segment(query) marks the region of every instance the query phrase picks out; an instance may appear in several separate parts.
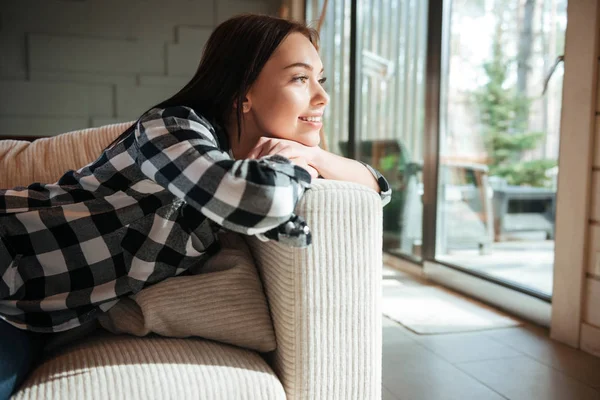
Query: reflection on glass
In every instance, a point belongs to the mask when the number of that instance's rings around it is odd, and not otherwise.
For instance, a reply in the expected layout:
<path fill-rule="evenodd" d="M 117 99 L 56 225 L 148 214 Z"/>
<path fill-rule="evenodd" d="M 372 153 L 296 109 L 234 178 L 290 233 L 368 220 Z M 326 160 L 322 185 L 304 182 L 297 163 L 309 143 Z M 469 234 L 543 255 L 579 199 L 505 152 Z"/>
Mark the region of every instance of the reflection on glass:
<path fill-rule="evenodd" d="M 422 228 L 422 196 L 423 192 L 422 177 L 422 162 L 413 160 L 407 147 L 400 140 L 388 139 L 378 139 L 360 141 L 360 148 L 361 160 L 380 170 L 393 188 L 392 200 L 383 210 L 384 251 L 407 255 L 417 258 L 421 258 Z M 342 143 L 341 148 L 343 153 L 347 152 L 347 143 Z"/>
<path fill-rule="evenodd" d="M 384 174 L 392 186 L 393 192 L 391 203 L 384 208 L 384 250 L 418 259 L 421 253 L 422 229 L 422 184 L 424 83 L 428 2 L 423 0 L 384 0 L 374 3 L 364 0 L 358 2 L 358 41 L 357 58 L 359 74 L 357 84 L 360 90 L 356 107 L 359 118 L 357 125 L 357 152 L 360 159 L 372 165 Z M 324 120 L 328 150 L 348 156 L 349 97 L 350 13 L 351 0 L 330 0 L 321 33 L 320 54 L 324 64 L 327 81 L 326 88 L 331 98 Z M 308 21 L 317 21 L 323 6 L 323 0 L 309 0 L 307 4 Z"/>
<path fill-rule="evenodd" d="M 322 145 L 329 151 L 340 154 L 339 143 L 348 141 L 349 119 L 348 115 L 350 86 L 349 68 L 350 56 L 350 30 L 351 0 L 329 0 L 320 34 L 320 45 L 319 52 L 324 68 L 324 74 L 327 78 L 325 88 L 330 97 L 330 102 L 326 109 L 323 117 L 325 141 Z M 322 11 L 324 0 L 307 0 L 306 4 L 307 20 L 311 26 L 316 27 Z"/>
<path fill-rule="evenodd" d="M 358 58 L 360 74 L 359 79 L 360 96 L 358 96 L 357 151 L 360 159 L 373 165 L 381 171 L 391 184 L 393 191 L 392 201 L 384 208 L 384 250 L 392 253 L 405 255 L 417 259 L 421 259 L 422 233 L 422 176 L 424 113 L 424 85 L 428 2 L 421 0 L 389 0 L 374 3 L 364 0 L 359 5 L 359 39 Z"/>
<path fill-rule="evenodd" d="M 392 201 L 384 208 L 384 250 L 420 259 L 422 235 L 422 200 L 423 189 L 421 173 L 423 158 L 424 81 L 427 27 L 427 0 L 384 0 L 374 3 L 364 0 L 360 0 L 358 6 L 358 41 L 357 58 L 359 74 L 357 84 L 360 90 L 356 107 L 359 117 L 357 125 L 357 148 L 358 158 L 372 165 L 383 173 L 393 187 Z M 348 140 L 350 81 L 349 71 L 350 51 L 350 12 L 351 0 L 329 1 L 324 23 L 322 27 L 320 52 L 327 78 L 326 90 L 332 98 L 325 114 L 324 123 L 328 150 L 344 155 L 349 155 Z M 308 19 L 316 24 L 325 0 L 311 0 L 306 2 Z"/>
<path fill-rule="evenodd" d="M 449 37 L 444 38 L 447 57 L 445 79 L 440 147 L 439 182 L 436 258 L 454 265 L 472 270 L 545 295 L 551 296 L 554 242 L 555 201 L 562 84 L 562 70 L 558 69 L 543 92 L 546 75 L 557 57 L 563 53 L 566 24 L 566 0 L 454 0 L 451 7 Z"/>

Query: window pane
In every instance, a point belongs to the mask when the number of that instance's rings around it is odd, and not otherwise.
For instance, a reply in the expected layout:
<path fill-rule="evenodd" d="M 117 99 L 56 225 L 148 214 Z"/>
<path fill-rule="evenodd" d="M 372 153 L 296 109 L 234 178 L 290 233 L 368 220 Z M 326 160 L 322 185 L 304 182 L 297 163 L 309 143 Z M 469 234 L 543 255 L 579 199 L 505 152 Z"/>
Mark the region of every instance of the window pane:
<path fill-rule="evenodd" d="M 444 38 L 448 59 L 442 107 L 444 117 L 441 128 L 436 259 L 444 261 L 546 295 L 551 295 L 554 243 L 555 202 L 562 87 L 562 71 L 559 66 L 544 91 L 546 77 L 556 58 L 563 53 L 566 24 L 566 0 L 454 0 L 451 7 L 449 37 Z"/>
<path fill-rule="evenodd" d="M 381 171 L 391 184 L 394 192 L 391 203 L 384 208 L 384 249 L 390 252 L 420 258 L 422 235 L 422 186 L 424 91 L 424 78 L 426 43 L 427 2 L 420 0 L 381 0 L 373 2 L 361 0 L 358 5 L 359 46 L 357 57 L 360 73 L 357 84 L 360 89 L 357 107 L 359 118 L 357 129 L 358 157 Z M 328 90 L 331 96 L 331 104 L 325 120 L 327 140 L 330 149 L 343 155 L 349 155 L 348 142 L 349 55 L 350 49 L 350 1 L 331 0 L 326 20 L 321 33 L 321 54 L 328 77 Z M 317 21 L 322 5 L 322 0 L 309 1 L 308 13 L 309 20 Z"/>

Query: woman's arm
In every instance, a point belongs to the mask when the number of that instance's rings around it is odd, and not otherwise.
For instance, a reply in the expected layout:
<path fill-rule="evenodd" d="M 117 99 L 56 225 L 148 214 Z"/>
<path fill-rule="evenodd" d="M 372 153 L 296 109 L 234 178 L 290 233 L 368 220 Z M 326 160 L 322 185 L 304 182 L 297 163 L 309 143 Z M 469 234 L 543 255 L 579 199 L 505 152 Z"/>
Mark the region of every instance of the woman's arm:
<path fill-rule="evenodd" d="M 274 155 L 281 155 L 300 165 L 308 165 L 316 170 L 320 176 L 326 179 L 354 182 L 371 188 L 380 194 L 384 206 L 391 200 L 391 187 L 382 174 L 369 165 L 362 162 L 342 157 L 324 150 L 317 146 L 309 147 L 297 142 L 285 139 L 263 137 L 248 154 L 247 158 L 258 159 Z"/>
<path fill-rule="evenodd" d="M 286 158 L 276 155 L 257 160 L 234 160 L 218 147 L 213 127 L 205 120 L 188 107 L 171 107 L 166 109 L 154 109 L 140 119 L 135 132 L 140 155 L 137 161 L 144 174 L 195 208 L 207 217 L 227 229 L 248 235 L 261 234 L 291 221 L 308 234 L 308 230 L 302 226 L 303 221 L 292 214 L 296 204 L 310 183 L 312 177 L 303 169 L 294 165 Z M 298 238 L 299 243 L 310 241 L 310 238 Z M 266 237 L 274 238 L 274 234 Z"/>
<path fill-rule="evenodd" d="M 386 205 L 391 199 L 391 187 L 381 173 L 365 163 L 334 154 L 320 148 L 321 147 L 314 148 L 312 159 L 309 162 L 319 173 L 323 178 L 328 179 L 346 181 L 358 183 L 371 188 L 379 193 L 382 199 L 383 205 Z"/>
<path fill-rule="evenodd" d="M 362 184 L 380 193 L 381 189 L 376 178 L 370 170 L 363 163 L 334 154 L 319 148 L 317 148 L 310 164 L 319 171 L 320 175 L 325 179 L 329 179 L 345 181 L 350 181 Z"/>

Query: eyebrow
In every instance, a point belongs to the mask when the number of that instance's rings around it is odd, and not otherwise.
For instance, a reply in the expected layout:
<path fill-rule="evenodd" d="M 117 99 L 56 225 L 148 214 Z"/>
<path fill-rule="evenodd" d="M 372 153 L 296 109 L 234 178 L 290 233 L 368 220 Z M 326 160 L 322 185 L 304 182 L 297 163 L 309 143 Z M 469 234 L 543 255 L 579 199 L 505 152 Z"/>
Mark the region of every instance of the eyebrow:
<path fill-rule="evenodd" d="M 314 68 L 310 65 L 306 63 L 301 62 L 297 62 L 287 66 L 287 67 L 283 68 L 286 69 L 297 67 L 302 67 L 304 68 L 312 71 Z M 324 68 L 322 68 L 320 72 L 324 72 Z"/>

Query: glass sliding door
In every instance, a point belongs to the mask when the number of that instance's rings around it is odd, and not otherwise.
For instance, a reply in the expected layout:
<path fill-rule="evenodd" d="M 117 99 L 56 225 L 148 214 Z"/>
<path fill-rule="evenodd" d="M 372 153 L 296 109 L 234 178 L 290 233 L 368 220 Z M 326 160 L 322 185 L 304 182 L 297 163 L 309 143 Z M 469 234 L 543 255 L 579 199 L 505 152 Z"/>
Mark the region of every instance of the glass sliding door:
<path fill-rule="evenodd" d="M 351 85 L 349 68 L 351 48 L 350 44 L 351 14 L 351 0 L 329 0 L 327 6 L 325 17 L 320 34 L 320 46 L 319 53 L 325 69 L 324 74 L 327 78 L 325 88 L 330 96 L 330 102 L 325 111 L 323 119 L 325 142 L 321 145 L 328 150 L 337 154 L 342 153 L 340 146 L 349 141 L 349 102 Z M 316 29 L 323 6 L 324 0 L 307 0 L 306 4 L 307 24 Z"/>
<path fill-rule="evenodd" d="M 424 101 L 427 22 L 427 0 L 386 0 L 376 1 L 358 0 L 357 15 L 357 26 L 358 34 L 356 58 L 360 72 L 357 77 L 357 121 L 356 138 L 358 158 L 377 167 L 391 183 L 394 194 L 390 204 L 384 208 L 384 251 L 420 261 L 422 254 L 423 137 L 424 127 Z"/>
<path fill-rule="evenodd" d="M 331 104 L 326 112 L 325 127 L 328 148 L 332 151 L 347 156 L 353 156 L 372 165 L 384 174 L 393 187 L 394 194 L 390 204 L 384 208 L 384 250 L 420 262 L 422 245 L 422 184 L 425 69 L 428 2 L 423 0 L 381 0 L 377 1 L 355 0 L 355 14 L 351 11 L 352 0 L 330 0 L 321 34 L 321 47 L 320 52 L 328 79 L 326 88 L 331 96 Z M 307 1 L 307 20 L 316 27 L 324 0 Z M 354 116 L 350 112 L 350 90 L 355 90 Z M 351 17 L 355 18 L 356 33 L 354 46 L 351 37 Z M 355 81 L 351 83 L 350 62 L 355 60 Z M 349 137 L 350 118 L 354 124 L 354 138 Z"/>
<path fill-rule="evenodd" d="M 435 260 L 549 299 L 552 293 L 556 185 L 562 87 L 562 66 L 558 66 L 551 78 L 547 75 L 563 52 L 566 23 L 566 0 L 454 0 L 444 4 L 450 11 L 446 36 L 442 40 L 447 55 L 442 71 L 444 85 L 442 89 L 439 154 Z"/>

